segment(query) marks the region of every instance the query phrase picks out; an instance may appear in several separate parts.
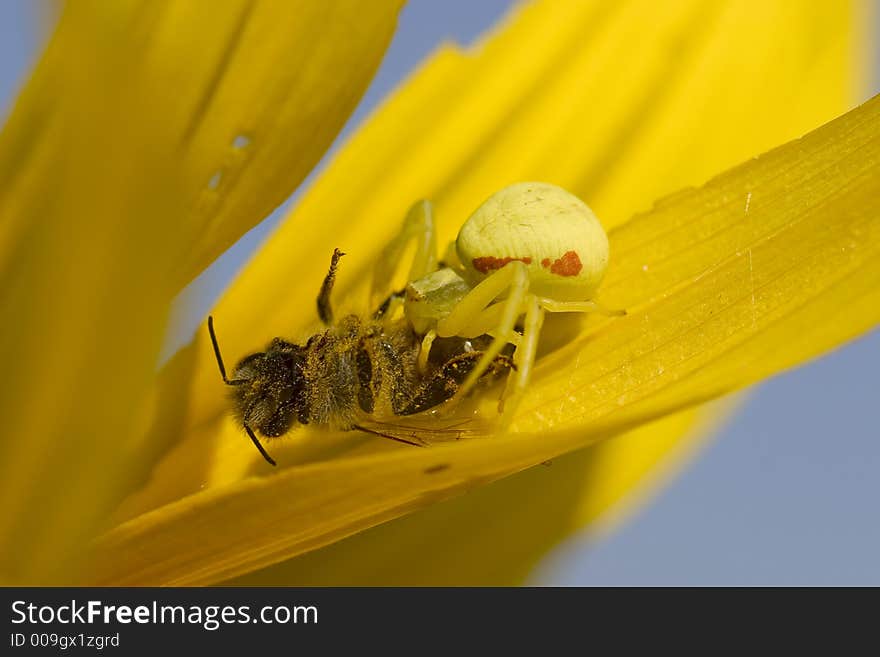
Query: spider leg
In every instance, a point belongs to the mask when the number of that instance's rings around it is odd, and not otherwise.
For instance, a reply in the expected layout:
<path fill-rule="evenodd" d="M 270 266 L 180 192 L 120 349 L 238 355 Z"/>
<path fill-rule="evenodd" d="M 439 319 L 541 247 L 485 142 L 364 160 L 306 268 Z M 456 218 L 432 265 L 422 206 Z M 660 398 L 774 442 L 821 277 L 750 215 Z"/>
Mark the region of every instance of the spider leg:
<path fill-rule="evenodd" d="M 527 268 L 523 263 L 512 261 L 486 278 L 461 299 L 449 315 L 437 323 L 437 334 L 442 337 L 454 336 L 473 337 L 490 332 L 494 339 L 483 352 L 480 360 L 467 377 L 455 395 L 460 398 L 469 392 L 506 344 L 518 342 L 519 337 L 514 330 L 516 321 L 523 311 L 523 304 L 528 290 L 529 282 Z M 506 290 L 507 297 L 496 304 L 491 303 Z M 487 318 L 491 318 L 493 324 L 488 326 Z"/>
<path fill-rule="evenodd" d="M 609 309 L 594 301 L 561 302 L 545 297 L 541 297 L 537 301 L 543 309 L 549 312 L 577 312 L 586 313 L 593 312 L 607 316 L 623 316 L 627 314 L 625 310 Z"/>
<path fill-rule="evenodd" d="M 528 295 L 525 304 L 526 308 L 522 340 L 515 350 L 514 357 L 515 371 L 510 374 L 504 396 L 499 404 L 499 409 L 502 413 L 501 422 L 502 430 L 508 426 L 528 384 L 534 365 L 538 342 L 544 318 L 544 309 L 540 304 L 538 298 L 533 295 Z"/>
<path fill-rule="evenodd" d="M 501 427 L 506 428 L 510 423 L 517 407 L 527 387 L 534 366 L 538 342 L 545 312 L 574 312 L 585 313 L 594 312 L 609 316 L 621 316 L 626 314 L 626 310 L 610 310 L 593 301 L 560 302 L 547 298 L 528 295 L 525 304 L 525 316 L 522 339 L 514 354 L 515 372 L 510 376 L 505 394 L 499 406 L 502 413 Z"/>
<path fill-rule="evenodd" d="M 419 372 L 424 373 L 428 370 L 428 359 L 432 345 L 437 336 L 436 331 L 432 329 L 425 334 L 421 344 L 417 360 L 417 364 Z"/>
<path fill-rule="evenodd" d="M 392 284 L 395 272 L 407 246 L 415 239 L 416 251 L 408 275 L 407 281 L 415 280 L 436 269 L 437 257 L 437 246 L 432 204 L 425 199 L 415 203 L 406 214 L 401 230 L 382 251 L 373 270 L 373 276 L 371 288 L 370 307 L 381 308 L 390 303 L 397 294 L 385 299 Z M 389 310 L 386 306 L 381 315 L 388 314 Z"/>

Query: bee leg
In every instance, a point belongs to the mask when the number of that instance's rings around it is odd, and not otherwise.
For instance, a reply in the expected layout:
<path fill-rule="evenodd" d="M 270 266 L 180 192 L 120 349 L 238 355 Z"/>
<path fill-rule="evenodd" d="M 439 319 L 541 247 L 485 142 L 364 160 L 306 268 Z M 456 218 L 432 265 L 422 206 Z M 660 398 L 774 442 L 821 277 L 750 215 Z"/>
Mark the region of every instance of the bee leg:
<path fill-rule="evenodd" d="M 437 268 L 437 247 L 432 204 L 425 199 L 415 203 L 406 214 L 401 230 L 382 251 L 374 267 L 371 291 L 371 307 L 381 307 L 380 303 L 392 283 L 395 272 L 406 248 L 412 240 L 416 240 L 416 251 L 408 275 L 407 282 L 418 279 Z M 393 294 L 388 303 L 397 296 Z"/>
<path fill-rule="evenodd" d="M 460 390 L 463 383 L 479 364 L 484 352 L 474 351 L 457 355 L 447 361 L 403 406 L 393 409 L 396 415 L 409 415 L 421 412 L 437 406 L 450 399 Z M 489 364 L 488 368 L 482 373 L 481 378 L 494 378 L 516 367 L 513 362 L 508 356 L 496 355 Z"/>
<path fill-rule="evenodd" d="M 373 314 L 373 319 L 379 320 L 386 316 L 392 308 L 392 305 L 397 303 L 404 298 L 406 292 L 405 288 L 392 293 L 381 303 Z"/>
<path fill-rule="evenodd" d="M 324 324 L 330 326 L 333 321 L 333 315 L 330 301 L 330 297 L 335 280 L 338 263 L 340 258 L 345 254 L 337 248 L 333 253 L 329 270 L 323 281 L 317 300 L 317 308 L 319 317 Z"/>

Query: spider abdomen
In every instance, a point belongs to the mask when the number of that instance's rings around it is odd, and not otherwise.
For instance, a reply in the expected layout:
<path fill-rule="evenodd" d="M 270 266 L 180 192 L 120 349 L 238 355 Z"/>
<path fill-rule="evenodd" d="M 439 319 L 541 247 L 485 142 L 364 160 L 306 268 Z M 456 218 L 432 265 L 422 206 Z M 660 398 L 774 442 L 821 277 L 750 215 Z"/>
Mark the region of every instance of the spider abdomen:
<path fill-rule="evenodd" d="M 511 185 L 490 196 L 464 223 L 458 235 L 456 249 L 466 277 L 473 286 L 513 260 L 521 262 L 528 268 L 530 290 L 537 295 L 561 301 L 578 301 L 590 299 L 604 277 L 609 257 L 609 244 L 604 230 L 592 210 L 576 196 L 557 186 L 539 182 L 526 182 Z"/>

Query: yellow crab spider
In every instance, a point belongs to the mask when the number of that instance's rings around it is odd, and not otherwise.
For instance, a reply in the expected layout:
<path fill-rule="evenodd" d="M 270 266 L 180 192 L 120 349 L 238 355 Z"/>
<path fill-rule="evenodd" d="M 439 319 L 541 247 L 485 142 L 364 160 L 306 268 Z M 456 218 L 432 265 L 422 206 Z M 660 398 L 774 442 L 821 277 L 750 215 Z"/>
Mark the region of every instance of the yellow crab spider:
<path fill-rule="evenodd" d="M 502 427 L 508 424 L 531 376 L 545 312 L 596 312 L 608 315 L 622 315 L 626 312 L 607 310 L 592 300 L 608 265 L 609 249 L 607 237 L 595 214 L 580 199 L 558 186 L 539 182 L 527 182 L 510 185 L 490 196 L 463 224 L 455 241 L 448 248 L 441 267 L 437 266 L 433 210 L 429 201 L 418 201 L 407 214 L 401 231 L 384 251 L 374 270 L 373 295 L 375 301 L 388 284 L 406 246 L 415 239 L 417 245 L 403 302 L 405 315 L 417 333 L 424 336 L 420 357 L 423 363 L 435 337 L 473 338 L 487 333 L 494 338 L 456 393 L 456 399 L 468 393 L 508 342 L 515 345 L 514 364 L 503 399 Z M 515 330 L 521 318 L 522 334 Z"/>

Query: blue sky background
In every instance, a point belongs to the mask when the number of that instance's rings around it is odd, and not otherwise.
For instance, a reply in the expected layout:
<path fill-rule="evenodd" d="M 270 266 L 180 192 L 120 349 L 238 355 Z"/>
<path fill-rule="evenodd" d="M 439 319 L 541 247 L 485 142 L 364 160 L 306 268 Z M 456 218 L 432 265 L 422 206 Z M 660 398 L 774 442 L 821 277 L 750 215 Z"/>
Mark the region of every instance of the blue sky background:
<path fill-rule="evenodd" d="M 595 543 L 586 534 L 572 537 L 547 557 L 532 575 L 531 583 L 558 585 L 775 585 L 843 585 L 880 584 L 880 431 L 877 412 L 880 399 L 880 330 L 813 363 L 759 385 L 731 421 L 707 445 L 690 466 L 611 537 Z M 398 32 L 367 95 L 345 130 L 349 131 L 440 41 L 451 38 L 466 44 L 494 22 L 512 4 L 506 0 L 411 0 L 402 14 Z M 34 0 L 0 0 L 0 115 L 4 115 L 33 58 L 38 32 Z M 247 235 L 188 289 L 180 301 L 182 330 L 172 338 L 168 349 L 183 343 L 249 253 L 259 245 L 283 213 L 283 208 Z"/>

